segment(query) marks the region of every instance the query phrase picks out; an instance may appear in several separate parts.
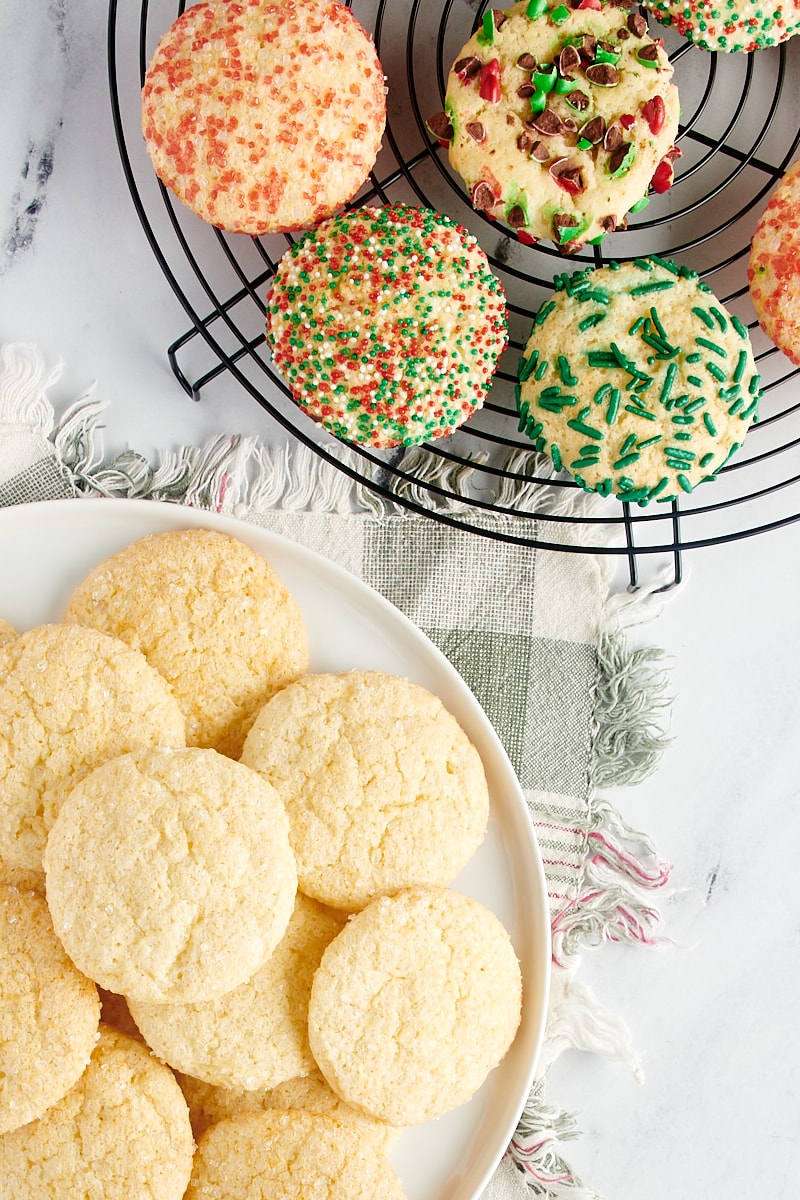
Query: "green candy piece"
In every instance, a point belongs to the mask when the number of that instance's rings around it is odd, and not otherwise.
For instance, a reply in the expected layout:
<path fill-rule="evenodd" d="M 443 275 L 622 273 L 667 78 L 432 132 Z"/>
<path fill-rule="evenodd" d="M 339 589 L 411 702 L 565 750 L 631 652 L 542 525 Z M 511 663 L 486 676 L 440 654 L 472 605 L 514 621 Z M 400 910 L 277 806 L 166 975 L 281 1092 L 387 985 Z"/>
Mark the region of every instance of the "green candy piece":
<path fill-rule="evenodd" d="M 534 20 L 541 16 L 547 9 L 547 0 L 530 0 L 527 6 L 526 15 L 529 19 Z"/>
<path fill-rule="evenodd" d="M 564 5 L 560 5 L 550 11 L 550 19 L 555 25 L 560 25 L 570 18 L 570 9 Z"/>

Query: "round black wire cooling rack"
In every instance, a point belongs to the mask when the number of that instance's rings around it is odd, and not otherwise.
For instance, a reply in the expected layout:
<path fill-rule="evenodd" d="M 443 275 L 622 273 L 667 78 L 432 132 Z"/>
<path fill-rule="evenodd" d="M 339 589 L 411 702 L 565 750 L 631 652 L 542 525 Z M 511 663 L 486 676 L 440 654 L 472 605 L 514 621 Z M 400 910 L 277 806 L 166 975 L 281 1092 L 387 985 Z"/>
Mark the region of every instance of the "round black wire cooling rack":
<path fill-rule="evenodd" d="M 176 379 L 195 401 L 209 382 L 227 373 L 286 431 L 382 498 L 447 524 L 538 548 L 626 556 L 631 585 L 638 584 L 641 563 L 668 554 L 672 584 L 681 580 L 683 552 L 761 534 L 800 519 L 800 373 L 761 332 L 749 299 L 746 273 L 750 239 L 773 187 L 798 155 L 800 143 L 800 38 L 750 54 L 709 54 L 651 20 L 651 33 L 664 39 L 681 97 L 680 150 L 673 186 L 630 219 L 628 227 L 568 258 L 550 245 L 523 246 L 512 233 L 473 210 L 443 148 L 427 129 L 425 119 L 442 109 L 449 65 L 482 19 L 488 0 L 346 0 L 372 35 L 387 79 L 387 129 L 378 161 L 354 205 L 403 201 L 438 209 L 467 226 L 483 246 L 508 298 L 510 341 L 483 409 L 455 434 L 409 451 L 382 452 L 352 445 L 347 452 L 294 405 L 284 382 L 271 363 L 264 336 L 265 297 L 278 261 L 293 239 L 290 234 L 259 238 L 223 234 L 189 212 L 157 181 L 142 143 L 139 96 L 146 69 L 158 40 L 186 5 L 184 0 L 109 0 L 108 51 L 111 104 L 121 160 L 135 207 L 152 250 L 188 317 L 189 327 L 165 349 Z M 574 481 L 556 474 L 518 430 L 514 391 L 516 366 L 535 313 L 558 273 L 656 253 L 695 270 L 750 330 L 762 382 L 761 418 L 717 480 L 674 502 L 638 506 L 611 499 L 586 504 Z"/>

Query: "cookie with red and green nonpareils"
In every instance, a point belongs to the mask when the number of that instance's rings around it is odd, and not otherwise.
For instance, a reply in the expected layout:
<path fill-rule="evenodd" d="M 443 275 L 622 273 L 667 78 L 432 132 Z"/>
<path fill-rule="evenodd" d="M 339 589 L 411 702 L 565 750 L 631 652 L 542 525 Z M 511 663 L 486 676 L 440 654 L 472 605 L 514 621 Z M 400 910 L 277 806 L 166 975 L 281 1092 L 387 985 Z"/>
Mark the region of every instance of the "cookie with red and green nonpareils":
<path fill-rule="evenodd" d="M 142 93 L 142 127 L 146 146 L 158 177 L 177 197 L 203 219 L 225 230 L 256 235 L 307 228 L 337 211 L 358 192 L 375 162 L 385 127 L 385 80 L 374 44 L 348 7 L 336 0 L 209 0 L 189 7 L 161 37 L 147 72 Z"/>
<path fill-rule="evenodd" d="M 267 338 L 275 364 L 284 377 L 297 404 L 335 436 L 346 441 L 381 448 L 415 444 L 450 434 L 481 406 L 507 339 L 505 294 L 476 240 L 466 229 L 433 210 L 397 204 L 380 209 L 365 207 L 337 216 L 304 235 L 282 256 L 267 303 Z"/>
<path fill-rule="evenodd" d="M 520 430 L 528 435 L 538 451 L 549 455 L 557 469 L 567 470 L 584 489 L 643 505 L 652 500 L 671 501 L 714 477 L 740 446 L 751 423 L 757 419 L 760 386 L 747 327 L 724 307 L 697 274 L 669 260 L 653 257 L 555 277 L 553 295 L 538 310 L 518 371 L 517 402 Z"/>
<path fill-rule="evenodd" d="M 793 0 L 765 0 L 756 4 L 750 0 L 642 0 L 642 5 L 662 24 L 673 27 L 693 43 L 711 52 L 750 52 L 779 44 L 800 31 L 800 2 Z"/>
<path fill-rule="evenodd" d="M 626 224 L 627 214 L 646 206 L 649 191 L 664 192 L 672 183 L 679 113 L 678 91 L 671 81 L 673 71 L 662 45 L 649 36 L 644 16 L 609 0 L 528 0 L 505 11 L 487 10 L 480 27 L 458 55 L 449 74 L 444 109 L 427 120 L 431 133 L 448 148 L 449 163 L 465 182 L 474 208 L 509 225 L 524 244 L 547 238 L 570 254 Z"/>
<path fill-rule="evenodd" d="M 759 221 L 752 241 L 748 267 L 748 278 L 750 295 L 762 328 L 775 344 L 791 361 L 800 367 L 800 159 L 782 177 Z"/>

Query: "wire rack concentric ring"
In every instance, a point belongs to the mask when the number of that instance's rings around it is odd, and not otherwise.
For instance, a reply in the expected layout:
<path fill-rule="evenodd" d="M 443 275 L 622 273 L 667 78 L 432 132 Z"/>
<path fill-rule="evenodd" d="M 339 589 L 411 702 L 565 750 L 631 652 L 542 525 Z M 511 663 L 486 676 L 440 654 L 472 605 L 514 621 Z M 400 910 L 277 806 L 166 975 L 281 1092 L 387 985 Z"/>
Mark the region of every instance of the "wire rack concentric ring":
<path fill-rule="evenodd" d="M 144 74 L 159 39 L 186 5 L 175 0 L 109 0 L 108 61 L 112 113 L 123 170 L 147 239 L 190 324 L 165 349 L 177 381 L 194 400 L 222 375 L 246 390 L 281 428 L 384 500 L 447 524 L 533 547 L 626 556 L 631 584 L 638 583 L 641 562 L 669 555 L 673 582 L 681 578 L 683 552 L 763 534 L 800 519 L 800 373 L 761 332 L 749 297 L 746 274 L 750 240 L 771 191 L 800 152 L 800 37 L 755 53 L 708 53 L 650 19 L 652 35 L 664 39 L 682 102 L 674 185 L 629 220 L 629 227 L 568 258 L 550 244 L 522 245 L 512 232 L 473 210 L 445 150 L 426 128 L 426 118 L 442 109 L 449 66 L 481 20 L 488 3 L 471 0 L 351 0 L 349 7 L 373 36 L 387 79 L 387 128 L 379 159 L 353 205 L 405 202 L 438 209 L 465 225 L 479 240 L 508 297 L 510 341 L 483 409 L 455 434 L 409 451 L 383 452 L 343 446 L 318 427 L 293 403 L 285 383 L 270 361 L 264 334 L 265 298 L 278 261 L 293 239 L 290 234 L 259 238 L 221 233 L 190 213 L 156 180 L 140 134 L 140 95 Z M 572 479 L 555 474 L 519 432 L 514 400 L 515 369 L 534 314 L 559 273 L 649 255 L 667 256 L 698 273 L 750 330 L 762 382 L 761 418 L 717 480 L 674 502 L 639 506 L 612 500 L 587 505 Z"/>

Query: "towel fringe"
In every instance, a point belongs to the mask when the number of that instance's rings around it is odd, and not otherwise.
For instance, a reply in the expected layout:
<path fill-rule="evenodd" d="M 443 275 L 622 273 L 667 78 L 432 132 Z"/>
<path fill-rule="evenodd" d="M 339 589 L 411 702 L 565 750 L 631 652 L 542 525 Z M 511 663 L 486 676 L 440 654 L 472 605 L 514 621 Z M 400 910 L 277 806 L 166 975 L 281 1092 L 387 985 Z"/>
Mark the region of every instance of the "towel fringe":
<path fill-rule="evenodd" d="M 9 343 L 0 347 L 0 426 L 24 427 L 47 437 L 52 431 L 54 420 L 53 408 L 47 395 L 48 390 L 58 381 L 62 372 L 62 362 L 58 362 L 48 370 L 41 352 L 33 345 L 26 343 Z"/>
<path fill-rule="evenodd" d="M 542 1081 L 533 1088 L 506 1156 L 512 1160 L 524 1183 L 527 1195 L 545 1200 L 601 1200 L 597 1192 L 585 1186 L 569 1166 L 560 1150 L 560 1143 L 576 1138 L 580 1135 L 574 1115 L 549 1105 L 544 1101 Z"/>

